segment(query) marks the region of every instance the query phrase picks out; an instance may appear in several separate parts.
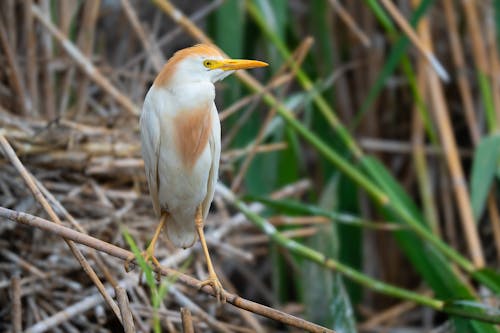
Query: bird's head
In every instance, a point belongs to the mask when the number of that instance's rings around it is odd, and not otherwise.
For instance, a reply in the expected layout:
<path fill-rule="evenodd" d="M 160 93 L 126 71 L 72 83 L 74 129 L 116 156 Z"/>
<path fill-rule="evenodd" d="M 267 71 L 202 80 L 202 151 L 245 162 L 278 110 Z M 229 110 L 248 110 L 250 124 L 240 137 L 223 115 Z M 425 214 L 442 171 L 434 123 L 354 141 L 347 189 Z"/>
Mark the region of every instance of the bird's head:
<path fill-rule="evenodd" d="M 178 83 L 182 83 L 206 81 L 214 83 L 225 78 L 239 69 L 247 69 L 268 66 L 268 64 L 264 62 L 254 60 L 232 59 L 227 59 L 214 47 L 207 44 L 200 44 L 177 51 L 169 60 L 156 79 L 153 85 L 162 86 Z"/>

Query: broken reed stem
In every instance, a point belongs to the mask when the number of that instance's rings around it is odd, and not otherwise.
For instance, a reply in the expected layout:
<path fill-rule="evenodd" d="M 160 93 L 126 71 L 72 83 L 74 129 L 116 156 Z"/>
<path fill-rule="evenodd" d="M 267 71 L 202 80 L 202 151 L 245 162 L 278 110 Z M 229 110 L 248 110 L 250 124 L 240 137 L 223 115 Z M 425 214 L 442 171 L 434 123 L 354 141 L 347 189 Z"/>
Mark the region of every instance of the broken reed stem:
<path fill-rule="evenodd" d="M 433 110 L 441 140 L 452 183 L 452 187 L 460 214 L 465 239 L 467 243 L 469 254 L 476 268 L 481 268 L 485 266 L 485 261 L 477 228 L 475 223 L 466 182 L 458 153 L 457 144 L 455 140 L 447 106 L 441 84 L 432 71 L 428 71 L 428 83 L 430 94 L 430 103 L 433 104 Z"/>
<path fill-rule="evenodd" d="M 168 291 L 171 295 L 175 297 L 176 300 L 180 305 L 189 309 L 202 321 L 203 321 L 216 332 L 231 333 L 231 331 L 222 323 L 217 320 L 217 319 L 210 315 L 199 306 L 182 293 L 174 286 L 171 286 Z"/>
<path fill-rule="evenodd" d="M 429 63 L 437 74 L 443 81 L 448 82 L 449 80 L 449 76 L 445 69 L 438 60 L 433 53 L 432 49 L 427 48 L 422 42 L 412 27 L 400 12 L 394 3 L 390 0 L 380 0 L 384 6 L 403 31 L 412 42 L 417 49 L 425 58 Z"/>
<path fill-rule="evenodd" d="M 120 259 L 125 260 L 133 255 L 131 252 L 109 243 L 100 240 L 72 229 L 26 213 L 18 212 L 0 206 L 0 217 L 6 218 L 15 222 L 44 230 L 51 233 L 80 244 L 82 244 Z M 227 302 L 240 308 L 283 323 L 284 324 L 306 330 L 310 332 L 329 332 L 334 333 L 334 331 L 302 319 L 272 308 L 247 300 L 237 295 L 225 291 L 224 294 Z M 187 275 L 166 267 L 162 266 L 158 273 L 168 277 L 175 277 L 176 280 L 192 288 L 203 291 L 205 293 L 215 297 L 215 294 L 210 286 L 204 286 L 201 290 L 199 287 L 201 281 Z"/>
<path fill-rule="evenodd" d="M 115 288 L 115 293 L 120 311 L 122 319 L 123 328 L 125 333 L 132 333 L 136 332 L 133 320 L 133 317 L 130 308 L 129 301 L 126 290 L 118 284 Z"/>
<path fill-rule="evenodd" d="M 3 149 L 5 156 L 9 159 L 21 176 L 32 193 L 35 199 L 37 200 L 47 213 L 55 224 L 62 225 L 62 223 L 50 204 L 47 201 L 35 183 L 34 179 L 25 168 L 21 161 L 19 159 L 6 138 L 0 133 L 0 145 Z M 106 302 L 119 320 L 122 321 L 118 307 L 106 290 L 103 284 L 95 272 L 81 252 L 71 240 L 65 240 L 74 256 L 102 295 Z"/>
<path fill-rule="evenodd" d="M 11 300 L 12 308 L 12 329 L 13 333 L 22 333 L 22 317 L 21 294 L 21 287 L 20 280 L 19 276 L 13 276 L 11 279 L 11 292 L 12 302 Z"/>
<path fill-rule="evenodd" d="M 183 333 L 194 333 L 194 329 L 192 319 L 191 313 L 189 309 L 184 307 L 181 307 L 180 311 L 181 315 L 182 325 L 183 329 Z"/>
<path fill-rule="evenodd" d="M 42 24 L 55 38 L 69 55 L 76 63 L 83 72 L 88 76 L 107 93 L 119 103 L 126 111 L 135 116 L 140 115 L 139 107 L 131 100 L 117 89 L 89 60 L 70 40 L 66 38 L 62 32 L 48 19 L 44 15 L 38 6 L 34 5 L 31 8 L 33 14 Z"/>
<path fill-rule="evenodd" d="M 443 148 L 444 156 L 449 170 L 455 197 L 460 215 L 465 239 L 467 243 L 469 254 L 476 268 L 480 268 L 484 267 L 485 263 L 483 252 L 470 201 L 470 197 L 467 188 L 467 184 L 462 167 L 457 145 L 450 119 L 449 112 L 446 102 L 442 85 L 436 74 L 432 70 L 424 70 L 428 75 L 426 76 L 429 90 L 428 103 L 432 105 L 432 109 Z M 433 50 L 433 44 L 431 39 L 427 37 L 427 45 L 424 45 L 432 52 Z"/>

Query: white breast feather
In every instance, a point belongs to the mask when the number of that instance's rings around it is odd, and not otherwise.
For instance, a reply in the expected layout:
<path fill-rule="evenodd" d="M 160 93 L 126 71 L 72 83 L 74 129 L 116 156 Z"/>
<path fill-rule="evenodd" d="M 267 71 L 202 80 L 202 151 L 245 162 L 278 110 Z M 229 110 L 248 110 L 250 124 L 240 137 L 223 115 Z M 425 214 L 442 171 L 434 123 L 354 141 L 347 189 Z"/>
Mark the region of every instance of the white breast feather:
<path fill-rule="evenodd" d="M 215 184 L 217 179 L 220 155 L 220 124 L 216 108 L 213 103 L 214 93 L 212 84 L 212 91 L 208 90 L 209 94 L 204 96 L 200 91 L 207 91 L 206 87 L 200 87 L 196 96 L 187 96 L 152 87 L 146 97 L 141 118 L 141 135 L 142 151 L 150 193 L 155 211 L 158 216 L 165 211 L 169 213 L 166 226 L 168 237 L 176 247 L 191 247 L 196 240 L 196 233 L 194 220 L 197 207 L 202 204 L 204 219 L 207 215 L 214 193 Z M 173 119 L 179 110 L 186 110 L 189 106 L 185 103 L 192 103 L 198 105 L 210 98 L 212 117 L 212 132 L 209 137 L 209 142 L 190 171 L 185 169 L 178 155 L 173 137 Z"/>

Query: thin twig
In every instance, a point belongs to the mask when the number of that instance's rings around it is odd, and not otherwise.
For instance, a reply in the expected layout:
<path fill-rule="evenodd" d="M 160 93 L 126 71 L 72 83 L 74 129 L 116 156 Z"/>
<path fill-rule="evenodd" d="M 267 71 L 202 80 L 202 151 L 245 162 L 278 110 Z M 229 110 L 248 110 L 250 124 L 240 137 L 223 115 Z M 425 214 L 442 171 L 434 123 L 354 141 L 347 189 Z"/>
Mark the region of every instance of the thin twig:
<path fill-rule="evenodd" d="M 115 293 L 120 311 L 123 325 L 125 333 L 135 333 L 135 328 L 131 311 L 129 306 L 129 302 L 126 290 L 120 286 L 118 284 L 115 289 Z"/>
<path fill-rule="evenodd" d="M 184 307 L 181 307 L 180 311 L 181 313 L 182 325 L 183 329 L 183 333 L 194 333 L 194 329 L 192 319 L 191 313 L 189 309 Z"/>

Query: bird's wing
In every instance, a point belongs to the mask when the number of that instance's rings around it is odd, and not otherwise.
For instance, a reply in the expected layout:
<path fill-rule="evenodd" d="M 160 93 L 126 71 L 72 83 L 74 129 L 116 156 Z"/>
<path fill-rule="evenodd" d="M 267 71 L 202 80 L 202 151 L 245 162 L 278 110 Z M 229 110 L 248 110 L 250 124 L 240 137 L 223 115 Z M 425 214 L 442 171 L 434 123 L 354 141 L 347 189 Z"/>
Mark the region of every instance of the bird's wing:
<path fill-rule="evenodd" d="M 161 144 L 160 135 L 160 122 L 155 112 L 149 105 L 145 103 L 141 116 L 140 122 L 141 136 L 141 149 L 145 167 L 145 171 L 148 182 L 149 191 L 151 196 L 154 210 L 157 216 L 161 215 L 159 199 L 159 186 L 158 167 L 159 153 Z"/>
<path fill-rule="evenodd" d="M 220 122 L 217 110 L 214 103 L 211 109 L 212 114 L 211 118 L 212 122 L 212 131 L 209 140 L 210 150 L 212 158 L 212 163 L 209 172 L 209 176 L 207 184 L 207 192 L 202 204 L 203 214 L 205 220 L 207 216 L 210 208 L 210 206 L 214 196 L 215 188 L 216 182 L 217 184 L 219 166 L 221 149 L 221 135 Z"/>

